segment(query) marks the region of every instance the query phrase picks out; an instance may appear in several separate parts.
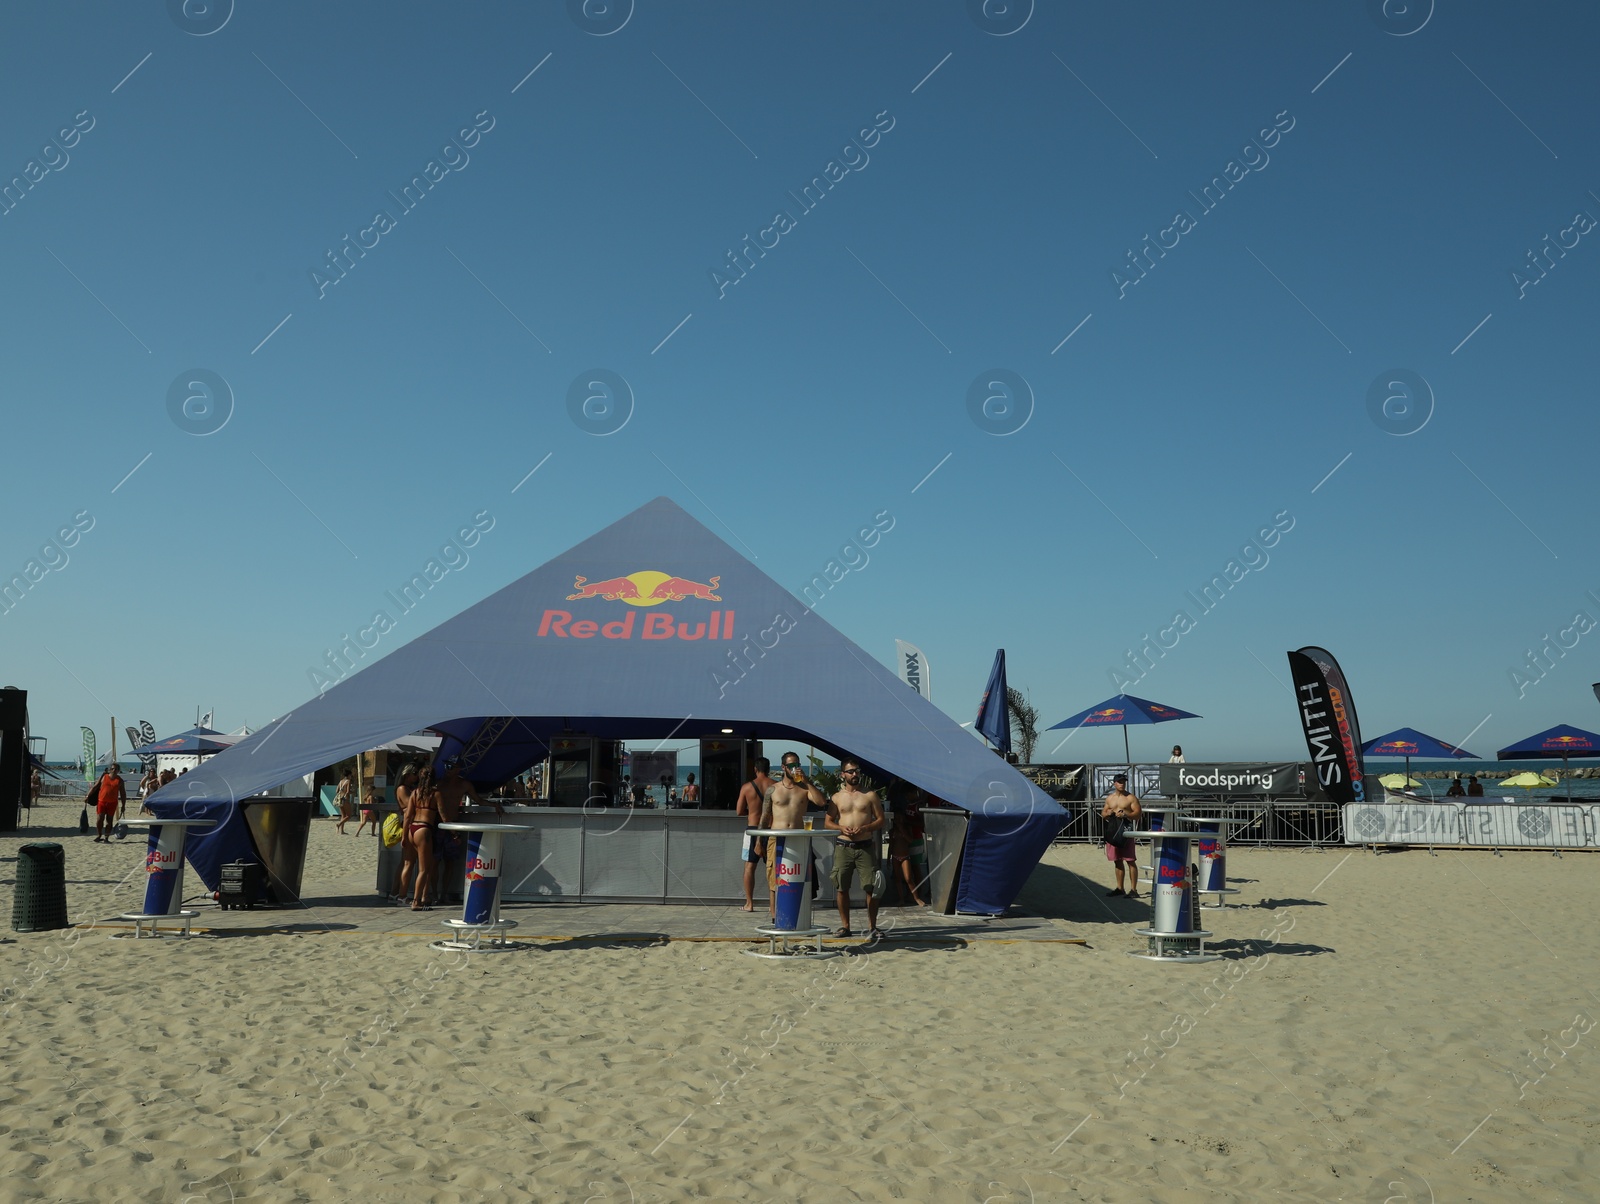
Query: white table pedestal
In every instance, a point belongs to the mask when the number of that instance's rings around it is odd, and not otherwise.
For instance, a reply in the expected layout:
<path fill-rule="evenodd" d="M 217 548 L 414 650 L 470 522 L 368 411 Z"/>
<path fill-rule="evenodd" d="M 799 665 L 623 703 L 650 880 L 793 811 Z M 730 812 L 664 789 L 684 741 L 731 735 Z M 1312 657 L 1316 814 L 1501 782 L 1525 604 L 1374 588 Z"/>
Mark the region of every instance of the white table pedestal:
<path fill-rule="evenodd" d="M 746 949 L 745 955 L 763 959 L 800 961 L 824 959 L 840 956 L 840 951 L 822 948 L 822 937 L 828 933 L 828 927 L 814 924 L 811 913 L 811 843 L 816 838 L 836 838 L 838 834 L 829 830 L 797 829 L 751 829 L 748 833 L 757 838 L 774 837 L 773 846 L 768 852 L 775 870 L 774 921 L 770 926 L 759 927 L 755 930 L 769 940 L 768 950 Z M 814 941 L 814 945 L 796 943 Z"/>
<path fill-rule="evenodd" d="M 442 951 L 478 953 L 503 952 L 529 947 L 525 944 L 506 940 L 507 929 L 517 926 L 517 922 L 499 916 L 503 838 L 506 833 L 526 831 L 521 825 L 464 821 L 439 824 L 440 830 L 465 833 L 467 838 L 466 877 L 462 917 L 443 921 L 453 931 L 450 938 L 431 942 L 430 947 Z"/>
<path fill-rule="evenodd" d="M 128 828 L 149 828 L 146 862 L 147 882 L 143 911 L 136 913 L 124 913 L 117 918 L 134 923 L 134 932 L 112 934 L 114 939 L 164 938 L 180 939 L 189 937 L 196 911 L 182 909 L 186 833 L 190 827 L 212 827 L 215 821 L 208 819 L 182 819 L 137 818 L 126 821 Z M 175 921 L 182 927 L 177 931 L 161 932 L 158 926 L 161 921 Z"/>
<path fill-rule="evenodd" d="M 1203 834 L 1198 844 L 1199 863 L 1199 879 L 1194 890 L 1201 899 L 1200 907 L 1207 909 L 1225 909 L 1228 905 L 1226 896 L 1241 893 L 1238 889 L 1227 886 L 1226 871 L 1226 844 L 1232 828 L 1242 826 L 1254 821 L 1225 817 L 1182 815 L 1179 822 L 1193 825 Z M 1215 901 L 1207 902 L 1206 897 L 1211 897 Z"/>
<path fill-rule="evenodd" d="M 1201 839 L 1201 833 L 1182 831 L 1135 832 L 1134 839 L 1151 841 L 1155 877 L 1152 887 L 1152 917 L 1150 926 L 1135 932 L 1147 940 L 1146 952 L 1130 952 L 1130 956 L 1165 964 L 1194 964 L 1216 960 L 1220 955 L 1205 951 L 1204 941 L 1213 934 L 1196 927 L 1195 899 L 1189 865 L 1190 842 Z"/>

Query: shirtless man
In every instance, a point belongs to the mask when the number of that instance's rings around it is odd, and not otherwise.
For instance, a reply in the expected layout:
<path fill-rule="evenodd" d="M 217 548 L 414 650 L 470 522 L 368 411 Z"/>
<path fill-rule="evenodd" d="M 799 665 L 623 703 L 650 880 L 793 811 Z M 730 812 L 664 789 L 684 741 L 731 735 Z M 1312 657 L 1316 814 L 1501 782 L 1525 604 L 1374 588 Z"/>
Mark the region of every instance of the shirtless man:
<path fill-rule="evenodd" d="M 443 804 L 444 822 L 458 822 L 464 797 L 470 798 L 475 805 L 482 807 L 493 805 L 498 816 L 504 816 L 504 808 L 498 799 L 486 801 L 479 795 L 472 783 L 462 775 L 458 758 L 452 757 L 445 762 L 445 774 L 439 783 Z"/>
<path fill-rule="evenodd" d="M 443 823 L 460 822 L 463 800 L 469 799 L 481 809 L 493 805 L 497 816 L 504 816 L 504 807 L 498 799 L 484 800 L 472 783 L 462 775 L 459 758 L 451 757 L 445 761 L 444 776 L 437 782 Z M 436 833 L 435 857 L 436 867 L 435 880 L 438 884 L 440 896 L 457 903 L 465 886 L 465 846 L 459 833 L 446 833 L 441 830 Z M 456 851 L 447 854 L 451 847 Z"/>
<path fill-rule="evenodd" d="M 765 840 L 751 835 L 751 831 L 760 828 L 762 806 L 766 793 L 777 784 L 770 775 L 770 760 L 759 756 L 753 763 L 755 772 L 752 780 L 743 785 L 737 799 L 736 814 L 745 818 L 747 827 L 741 850 L 743 864 L 744 912 L 754 912 L 753 895 L 756 866 L 765 856 Z"/>
<path fill-rule="evenodd" d="M 884 812 L 876 792 L 862 792 L 857 788 L 861 778 L 860 764 L 847 756 L 841 764 L 841 788 L 827 807 L 826 827 L 840 832 L 835 846 L 832 872 L 841 924 L 836 936 L 851 937 L 849 893 L 854 873 L 860 871 L 868 901 L 869 939 L 878 939 L 884 935 L 876 923 L 879 901 L 876 892 L 878 834 L 884 824 Z"/>
<path fill-rule="evenodd" d="M 797 753 L 789 752 L 782 759 L 783 778 L 764 792 L 760 826 L 769 829 L 801 829 L 809 803 L 824 808 L 825 797 L 817 786 L 806 778 Z M 769 913 L 775 918 L 777 867 L 775 853 L 776 837 L 768 837 L 766 850 L 769 891 Z"/>
<path fill-rule="evenodd" d="M 1113 863 L 1116 885 L 1107 897 L 1124 896 L 1131 898 L 1137 897 L 1138 874 L 1135 860 L 1136 852 L 1134 840 L 1130 834 L 1118 842 L 1105 842 L 1106 857 Z M 1104 801 L 1100 816 L 1105 819 L 1119 817 L 1127 821 L 1129 827 L 1136 827 L 1141 811 L 1139 799 L 1127 790 L 1127 778 L 1125 774 L 1116 774 L 1113 779 L 1113 788 Z M 1124 891 L 1124 874 L 1126 866 L 1129 886 Z"/>

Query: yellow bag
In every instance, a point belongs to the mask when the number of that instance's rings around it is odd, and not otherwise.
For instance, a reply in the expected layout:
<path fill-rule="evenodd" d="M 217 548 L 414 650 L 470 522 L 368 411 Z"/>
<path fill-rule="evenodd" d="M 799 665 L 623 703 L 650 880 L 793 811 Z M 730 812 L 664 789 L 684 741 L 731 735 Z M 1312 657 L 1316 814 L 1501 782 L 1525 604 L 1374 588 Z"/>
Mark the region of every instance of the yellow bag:
<path fill-rule="evenodd" d="M 403 834 L 403 823 L 398 813 L 390 813 L 384 820 L 382 827 L 382 839 L 386 847 L 392 847 L 401 841 Z"/>

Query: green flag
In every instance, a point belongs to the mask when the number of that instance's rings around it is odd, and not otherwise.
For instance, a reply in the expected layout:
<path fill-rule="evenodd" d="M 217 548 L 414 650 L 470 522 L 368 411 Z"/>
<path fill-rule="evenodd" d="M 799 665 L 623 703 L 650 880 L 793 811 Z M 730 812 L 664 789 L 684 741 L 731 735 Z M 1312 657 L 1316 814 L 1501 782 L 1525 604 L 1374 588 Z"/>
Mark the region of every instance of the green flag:
<path fill-rule="evenodd" d="M 94 730 L 89 727 L 85 726 L 81 728 L 83 744 L 82 753 L 85 781 L 93 781 L 97 779 L 96 764 L 96 738 Z"/>

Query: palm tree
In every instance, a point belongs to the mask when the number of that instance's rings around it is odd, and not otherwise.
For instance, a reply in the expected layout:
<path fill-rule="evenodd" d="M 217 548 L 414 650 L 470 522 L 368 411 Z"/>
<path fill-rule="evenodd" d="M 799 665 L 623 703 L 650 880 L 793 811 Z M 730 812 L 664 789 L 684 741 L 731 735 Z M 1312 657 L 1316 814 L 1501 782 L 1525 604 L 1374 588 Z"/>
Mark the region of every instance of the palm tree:
<path fill-rule="evenodd" d="M 1037 741 L 1039 713 L 1027 698 L 1017 689 L 1008 686 L 1006 699 L 1010 722 L 1021 763 L 1031 764 L 1033 751 Z"/>

